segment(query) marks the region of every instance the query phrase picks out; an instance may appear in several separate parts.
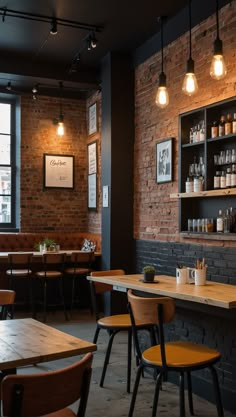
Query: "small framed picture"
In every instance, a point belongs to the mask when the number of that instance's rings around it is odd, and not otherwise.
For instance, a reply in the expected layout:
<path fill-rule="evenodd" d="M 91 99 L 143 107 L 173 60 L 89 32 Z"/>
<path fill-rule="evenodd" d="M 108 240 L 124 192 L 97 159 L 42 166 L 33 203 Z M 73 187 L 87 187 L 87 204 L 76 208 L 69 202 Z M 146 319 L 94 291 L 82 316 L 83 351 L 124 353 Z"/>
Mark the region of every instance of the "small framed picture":
<path fill-rule="evenodd" d="M 92 210 L 96 210 L 97 206 L 97 188 L 96 181 L 97 183 L 96 173 L 94 174 L 88 175 L 88 208 Z"/>
<path fill-rule="evenodd" d="M 88 113 L 88 134 L 91 135 L 97 132 L 97 104 L 96 102 L 89 106 Z"/>
<path fill-rule="evenodd" d="M 74 189 L 74 155 L 43 154 L 43 182 L 44 188 L 61 188 Z"/>
<path fill-rule="evenodd" d="M 173 138 L 168 138 L 156 144 L 156 179 L 157 183 L 171 182 L 172 180 L 172 158 L 173 160 L 172 152 Z"/>
<path fill-rule="evenodd" d="M 93 174 L 97 172 L 97 142 L 92 142 L 94 143 L 90 143 L 87 148 L 88 148 L 88 175 Z"/>

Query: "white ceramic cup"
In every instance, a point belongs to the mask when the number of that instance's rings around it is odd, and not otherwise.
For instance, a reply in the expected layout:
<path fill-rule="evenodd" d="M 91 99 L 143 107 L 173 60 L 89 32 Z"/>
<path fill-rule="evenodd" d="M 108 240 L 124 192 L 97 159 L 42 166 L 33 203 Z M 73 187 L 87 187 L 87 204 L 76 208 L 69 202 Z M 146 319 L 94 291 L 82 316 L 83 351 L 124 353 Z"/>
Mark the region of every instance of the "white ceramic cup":
<path fill-rule="evenodd" d="M 195 269 L 194 275 L 195 285 L 200 286 L 206 285 L 206 268 L 202 268 L 204 269 Z"/>
<path fill-rule="evenodd" d="M 181 268 L 176 268 L 176 283 L 179 284 L 186 284 L 187 282 L 187 268 L 185 267 Z"/>
<path fill-rule="evenodd" d="M 193 268 L 187 267 L 187 283 L 190 284 L 194 284 L 195 282 L 195 269 Z"/>

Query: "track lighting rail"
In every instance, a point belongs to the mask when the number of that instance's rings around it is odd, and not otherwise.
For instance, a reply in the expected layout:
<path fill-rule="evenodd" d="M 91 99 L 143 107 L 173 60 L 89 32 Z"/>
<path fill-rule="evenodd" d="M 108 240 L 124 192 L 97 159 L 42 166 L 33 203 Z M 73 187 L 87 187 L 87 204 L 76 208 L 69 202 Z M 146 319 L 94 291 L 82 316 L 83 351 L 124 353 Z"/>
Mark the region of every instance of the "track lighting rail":
<path fill-rule="evenodd" d="M 0 8 L 0 16 L 2 16 L 2 21 L 4 22 L 7 17 L 14 17 L 16 18 L 28 20 L 48 23 L 51 24 L 53 20 L 57 22 L 57 25 L 74 28 L 84 30 L 92 31 L 96 32 L 100 32 L 103 30 L 103 26 L 99 25 L 95 25 L 82 22 L 75 21 L 66 19 L 58 18 L 54 16 L 50 16 L 39 14 L 35 14 L 27 12 L 19 11 L 11 9 L 4 7 L 5 8 Z"/>

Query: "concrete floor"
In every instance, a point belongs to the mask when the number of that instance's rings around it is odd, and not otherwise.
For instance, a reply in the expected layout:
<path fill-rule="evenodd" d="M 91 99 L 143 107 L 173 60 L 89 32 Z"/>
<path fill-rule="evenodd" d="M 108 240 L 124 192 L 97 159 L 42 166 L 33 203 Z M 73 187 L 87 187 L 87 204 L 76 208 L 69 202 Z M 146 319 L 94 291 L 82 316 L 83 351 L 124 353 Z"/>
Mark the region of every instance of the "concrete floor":
<path fill-rule="evenodd" d="M 99 383 L 104 357 L 108 337 L 106 331 L 101 331 L 98 342 L 98 349 L 94 356 L 92 377 L 86 415 L 89 417 L 127 417 L 130 403 L 131 395 L 126 392 L 126 364 L 127 340 L 126 333 L 121 333 L 115 336 L 110 362 L 105 379 L 104 388 L 99 388 Z M 63 313 L 59 313 L 49 312 L 48 317 L 47 324 L 73 335 L 87 340 L 92 341 L 95 328 L 95 323 L 94 319 L 89 312 L 82 310 L 73 313 L 70 321 L 65 322 Z M 141 380 L 134 413 L 134 417 L 142 417 L 151 416 L 154 387 L 153 379 L 149 376 L 141 379 Z M 178 389 L 175 385 L 168 383 L 164 383 L 160 395 L 157 415 L 175 417 L 179 416 L 178 393 Z M 34 367 L 25 367 L 20 369 L 18 373 L 30 373 L 51 370 L 66 366 L 74 362 L 78 357 L 67 358 L 67 359 L 44 363 Z M 216 417 L 216 409 L 214 405 L 194 395 L 194 408 L 196 416 L 211 417 Z M 135 377 L 135 360 L 133 360 L 132 379 L 132 387 Z M 21 313 L 16 313 L 15 318 L 28 316 L 27 314 Z M 225 417 L 236 417 L 236 416 L 228 412 L 225 412 Z M 190 415 L 188 411 L 188 405 L 186 402 L 186 416 Z"/>

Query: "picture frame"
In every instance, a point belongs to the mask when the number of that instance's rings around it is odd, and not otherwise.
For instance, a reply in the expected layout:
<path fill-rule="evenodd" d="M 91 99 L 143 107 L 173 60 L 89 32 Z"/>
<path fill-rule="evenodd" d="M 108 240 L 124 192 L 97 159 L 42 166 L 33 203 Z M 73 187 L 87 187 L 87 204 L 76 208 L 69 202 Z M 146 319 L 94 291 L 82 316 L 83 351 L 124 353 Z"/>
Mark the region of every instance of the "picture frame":
<path fill-rule="evenodd" d="M 91 142 L 93 143 L 88 144 L 87 148 L 88 150 L 88 172 L 89 176 L 91 174 L 97 173 L 97 142 Z"/>
<path fill-rule="evenodd" d="M 156 182 L 158 183 L 162 183 L 171 182 L 173 177 L 173 148 L 173 138 L 168 138 L 156 143 Z"/>
<path fill-rule="evenodd" d="M 97 104 L 96 102 L 89 106 L 88 111 L 88 134 L 91 135 L 97 132 L 98 128 L 97 123 Z"/>
<path fill-rule="evenodd" d="M 91 210 L 96 210 L 97 206 L 97 176 L 95 172 L 94 174 L 92 174 L 88 175 L 88 208 Z"/>
<path fill-rule="evenodd" d="M 52 154 L 43 154 L 43 185 L 45 189 L 50 188 L 74 189 L 74 155 Z"/>

